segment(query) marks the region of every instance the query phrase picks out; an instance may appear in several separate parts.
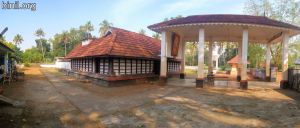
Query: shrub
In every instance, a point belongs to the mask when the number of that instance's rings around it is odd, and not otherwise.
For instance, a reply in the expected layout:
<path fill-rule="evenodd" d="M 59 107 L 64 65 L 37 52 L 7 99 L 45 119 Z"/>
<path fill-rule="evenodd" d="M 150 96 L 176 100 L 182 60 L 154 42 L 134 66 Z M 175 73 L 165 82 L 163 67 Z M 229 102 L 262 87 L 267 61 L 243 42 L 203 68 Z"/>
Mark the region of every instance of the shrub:
<path fill-rule="evenodd" d="M 30 67 L 30 64 L 26 62 L 24 65 L 26 67 Z"/>

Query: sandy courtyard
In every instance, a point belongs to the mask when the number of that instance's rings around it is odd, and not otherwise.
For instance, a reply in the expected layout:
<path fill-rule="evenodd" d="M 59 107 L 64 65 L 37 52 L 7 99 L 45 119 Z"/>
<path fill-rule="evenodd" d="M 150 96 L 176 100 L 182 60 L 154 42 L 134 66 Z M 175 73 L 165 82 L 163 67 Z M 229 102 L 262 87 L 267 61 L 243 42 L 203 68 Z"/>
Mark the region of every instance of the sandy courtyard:
<path fill-rule="evenodd" d="M 86 128 L 103 127 L 137 128 L 148 127 L 152 128 L 159 127 L 165 128 L 169 127 L 188 128 L 211 127 L 215 128 L 238 127 L 264 127 L 293 128 L 300 127 L 300 93 L 289 90 L 283 90 L 279 89 L 276 83 L 255 82 L 251 82 L 248 90 L 246 91 L 234 88 L 229 88 L 207 87 L 200 89 L 192 87 L 166 85 L 168 86 L 159 86 L 155 84 L 118 87 L 114 87 L 108 88 L 99 86 L 86 82 L 79 81 L 71 77 L 65 76 L 61 73 L 53 69 L 42 69 L 35 67 L 25 69 L 26 76 L 25 81 L 16 82 L 9 86 L 5 85 L 5 91 L 3 95 L 26 104 L 22 107 L 12 107 L 5 105 L 0 105 L 0 127 L 6 128 L 13 127 L 70 127 L 82 127 Z"/>

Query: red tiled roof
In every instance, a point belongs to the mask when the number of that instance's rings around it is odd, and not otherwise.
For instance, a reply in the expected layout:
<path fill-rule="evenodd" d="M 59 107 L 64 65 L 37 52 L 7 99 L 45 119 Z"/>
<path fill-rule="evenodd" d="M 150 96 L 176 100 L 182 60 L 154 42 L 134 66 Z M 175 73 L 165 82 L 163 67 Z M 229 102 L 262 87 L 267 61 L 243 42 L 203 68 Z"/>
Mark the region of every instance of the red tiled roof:
<path fill-rule="evenodd" d="M 230 64 L 237 64 L 239 59 L 239 56 L 237 55 L 231 59 L 226 63 Z M 249 60 L 247 63 L 250 64 Z"/>
<path fill-rule="evenodd" d="M 92 41 L 87 45 L 82 46 L 81 42 L 65 57 L 67 58 L 76 58 L 80 57 L 99 56 L 112 56 L 133 57 L 142 58 L 159 59 L 160 51 L 160 40 L 155 39 L 144 35 L 118 28 L 111 27 L 111 34 L 109 34 L 105 36 L 98 39 L 92 39 Z"/>
<path fill-rule="evenodd" d="M 213 15 L 194 15 L 182 18 L 170 20 L 168 21 L 162 22 L 148 26 L 148 28 L 152 30 L 157 31 L 156 29 L 163 27 L 175 25 L 187 24 L 204 23 L 236 23 L 247 24 L 264 25 L 271 26 L 280 27 L 297 30 L 299 31 L 300 29 L 300 27 L 290 24 L 275 20 L 267 18 L 268 17 L 258 16 L 243 15 L 223 14 L 215 14 Z"/>

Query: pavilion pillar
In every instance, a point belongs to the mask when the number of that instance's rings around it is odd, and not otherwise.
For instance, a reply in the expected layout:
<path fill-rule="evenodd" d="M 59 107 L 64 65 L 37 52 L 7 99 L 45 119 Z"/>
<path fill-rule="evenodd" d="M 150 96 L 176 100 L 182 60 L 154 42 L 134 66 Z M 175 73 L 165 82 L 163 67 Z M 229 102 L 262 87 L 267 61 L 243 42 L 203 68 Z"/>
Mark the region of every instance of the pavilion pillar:
<path fill-rule="evenodd" d="M 160 80 L 162 83 L 166 82 L 167 78 L 167 35 L 166 31 L 162 31 L 164 32 L 161 32 L 161 56 L 160 71 Z"/>
<path fill-rule="evenodd" d="M 241 78 L 240 85 L 241 89 L 246 89 L 248 88 L 247 73 L 247 64 L 248 60 L 247 62 L 248 50 L 248 29 L 246 28 L 243 29 L 242 40 L 242 55 L 241 59 L 242 63 L 241 72 Z"/>
<path fill-rule="evenodd" d="M 266 77 L 266 81 L 270 81 L 271 80 L 270 75 L 270 70 L 271 56 L 271 45 L 269 42 L 266 46 L 266 64 L 265 62 L 266 68 L 265 66 L 266 70 L 265 68 L 266 72 L 265 70 L 266 75 L 265 73 Z"/>
<path fill-rule="evenodd" d="M 182 38 L 181 36 L 181 61 L 180 74 L 180 78 L 183 79 L 185 78 L 185 43 L 183 39 Z"/>
<path fill-rule="evenodd" d="M 8 61 L 9 57 L 8 56 L 8 52 L 6 52 L 4 58 L 4 64 L 5 68 L 4 66 L 4 72 L 6 73 L 10 72 L 8 70 L 9 64 L 8 66 Z"/>
<path fill-rule="evenodd" d="M 92 69 L 93 73 L 96 73 L 96 66 L 95 57 L 93 57 L 92 60 Z"/>
<path fill-rule="evenodd" d="M 216 60 L 215 64 L 217 65 L 215 67 L 218 71 L 219 67 L 218 63 L 219 57 L 219 56 L 217 56 L 215 62 Z"/>
<path fill-rule="evenodd" d="M 204 82 L 204 51 L 205 45 L 204 47 L 205 37 L 205 30 L 202 28 L 200 28 L 199 31 L 199 35 L 198 50 L 198 68 L 196 82 L 196 87 L 200 87 L 203 88 Z"/>
<path fill-rule="evenodd" d="M 213 41 L 210 41 L 209 44 L 209 49 L 208 64 L 208 74 L 213 74 Z"/>
<path fill-rule="evenodd" d="M 241 75 L 242 61 L 242 42 L 238 42 L 238 59 L 237 74 L 237 81 L 240 81 L 241 79 Z"/>
<path fill-rule="evenodd" d="M 283 33 L 282 44 L 282 79 L 280 83 L 280 87 L 283 88 L 283 89 L 288 87 L 288 48 L 289 36 L 287 32 L 285 32 Z"/>

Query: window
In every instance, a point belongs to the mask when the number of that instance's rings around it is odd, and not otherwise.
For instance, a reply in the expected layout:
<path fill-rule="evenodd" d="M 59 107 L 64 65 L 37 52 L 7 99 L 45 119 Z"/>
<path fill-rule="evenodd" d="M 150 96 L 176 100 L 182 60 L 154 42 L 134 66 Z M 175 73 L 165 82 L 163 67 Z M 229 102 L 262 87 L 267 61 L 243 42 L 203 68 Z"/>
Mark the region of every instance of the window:
<path fill-rule="evenodd" d="M 180 62 L 170 60 L 170 62 L 169 60 L 167 65 L 169 66 L 167 66 L 168 68 L 167 67 L 169 73 L 170 72 L 176 72 L 180 71 Z"/>
<path fill-rule="evenodd" d="M 120 75 L 119 68 L 120 64 L 119 66 L 119 59 L 113 59 L 113 68 L 116 75 L 119 76 Z"/>

